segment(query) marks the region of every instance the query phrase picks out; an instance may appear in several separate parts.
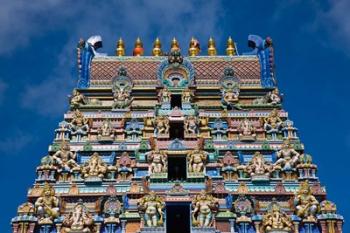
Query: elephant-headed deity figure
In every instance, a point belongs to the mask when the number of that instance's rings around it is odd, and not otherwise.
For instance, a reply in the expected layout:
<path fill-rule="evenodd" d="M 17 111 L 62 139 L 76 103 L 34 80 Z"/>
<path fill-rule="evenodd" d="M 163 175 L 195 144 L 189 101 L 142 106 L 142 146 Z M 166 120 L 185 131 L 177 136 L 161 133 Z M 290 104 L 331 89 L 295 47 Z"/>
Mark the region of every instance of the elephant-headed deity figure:
<path fill-rule="evenodd" d="M 65 216 L 62 225 L 62 229 L 61 233 L 90 233 L 95 232 L 94 229 L 94 221 L 92 216 L 89 212 L 87 208 L 82 202 L 83 201 L 79 201 L 74 207 L 72 211 L 69 214 Z"/>
<path fill-rule="evenodd" d="M 211 227 L 213 223 L 214 217 L 219 208 L 218 200 L 211 195 L 202 190 L 199 194 L 195 196 L 193 201 L 192 202 L 192 209 L 193 207 L 192 216 L 192 222 L 193 226 L 200 227 Z"/>
<path fill-rule="evenodd" d="M 271 232 L 291 233 L 293 227 L 293 223 L 291 217 L 286 214 L 286 213 L 282 211 L 280 205 L 276 202 L 272 202 L 268 209 L 268 212 L 264 214 L 262 222 L 262 227 L 261 231 L 267 233 Z"/>
<path fill-rule="evenodd" d="M 84 165 L 82 169 L 82 173 L 84 178 L 88 178 L 90 177 L 92 178 L 97 177 L 101 179 L 104 178 L 107 172 L 107 166 L 103 161 L 99 154 L 96 152 L 94 152 L 91 157 Z"/>
<path fill-rule="evenodd" d="M 158 227 L 163 226 L 163 219 L 164 215 L 163 210 L 165 205 L 164 201 L 161 197 L 156 195 L 152 190 L 147 196 L 145 196 L 139 200 L 138 205 L 138 210 L 143 214 L 143 218 L 144 224 L 147 227 Z"/>

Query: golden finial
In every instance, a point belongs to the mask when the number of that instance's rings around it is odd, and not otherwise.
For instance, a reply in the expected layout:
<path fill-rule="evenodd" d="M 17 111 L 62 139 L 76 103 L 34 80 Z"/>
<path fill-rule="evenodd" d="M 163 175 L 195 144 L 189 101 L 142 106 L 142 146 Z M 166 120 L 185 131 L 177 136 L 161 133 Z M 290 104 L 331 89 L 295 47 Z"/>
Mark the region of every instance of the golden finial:
<path fill-rule="evenodd" d="M 227 41 L 227 44 L 226 53 L 228 56 L 232 56 L 236 55 L 235 46 L 235 44 L 232 38 L 230 36 Z"/>
<path fill-rule="evenodd" d="M 122 38 L 121 38 L 117 41 L 116 56 L 124 56 L 125 54 L 125 49 L 124 40 L 123 42 Z"/>
<path fill-rule="evenodd" d="M 153 56 L 161 56 L 162 54 L 161 46 L 161 42 L 159 38 L 157 37 L 155 41 L 154 41 L 152 53 Z"/>
<path fill-rule="evenodd" d="M 136 40 L 135 45 L 133 52 L 133 56 L 142 56 L 144 53 L 143 44 L 139 36 Z"/>
<path fill-rule="evenodd" d="M 174 37 L 171 43 L 171 52 L 180 50 L 179 44 L 175 37 Z"/>
<path fill-rule="evenodd" d="M 200 45 L 198 41 L 198 40 L 193 37 L 192 37 L 190 42 L 189 49 L 189 56 L 197 56 L 199 54 L 200 50 Z"/>
<path fill-rule="evenodd" d="M 215 56 L 217 54 L 215 42 L 213 38 L 211 37 L 210 36 L 208 43 L 208 55 L 211 56 Z"/>

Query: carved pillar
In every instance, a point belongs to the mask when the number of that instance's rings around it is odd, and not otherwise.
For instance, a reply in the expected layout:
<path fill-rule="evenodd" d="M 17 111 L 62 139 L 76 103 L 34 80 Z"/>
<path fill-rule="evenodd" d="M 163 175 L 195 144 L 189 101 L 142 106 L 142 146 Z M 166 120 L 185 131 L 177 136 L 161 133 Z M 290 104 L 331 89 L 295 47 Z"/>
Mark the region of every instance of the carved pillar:
<path fill-rule="evenodd" d="M 339 220 L 338 220 L 336 224 L 337 226 L 337 231 L 335 232 L 339 233 L 342 233 L 343 232 L 342 229 L 343 221 Z"/>
<path fill-rule="evenodd" d="M 101 223 L 97 223 L 95 224 L 96 226 L 96 233 L 100 233 L 101 227 Z"/>
<path fill-rule="evenodd" d="M 299 222 L 297 221 L 295 221 L 293 222 L 294 226 L 294 233 L 299 233 Z"/>
<path fill-rule="evenodd" d="M 235 219 L 229 219 L 230 225 L 230 233 L 235 233 Z"/>
<path fill-rule="evenodd" d="M 329 233 L 336 233 L 335 230 L 335 221 L 333 220 L 327 220 L 328 232 Z"/>
<path fill-rule="evenodd" d="M 127 220 L 121 220 L 121 233 L 126 233 L 126 224 Z"/>
<path fill-rule="evenodd" d="M 58 233 L 61 231 L 62 224 L 56 224 L 56 229 Z"/>
<path fill-rule="evenodd" d="M 18 232 L 19 226 L 19 224 L 17 223 L 12 223 L 12 232 L 15 233 L 20 233 Z"/>
<path fill-rule="evenodd" d="M 327 226 L 325 221 L 323 219 L 321 222 L 320 220 L 321 229 L 321 233 L 327 233 Z"/>
<path fill-rule="evenodd" d="M 255 221 L 254 224 L 256 232 L 256 233 L 260 233 L 260 221 Z"/>

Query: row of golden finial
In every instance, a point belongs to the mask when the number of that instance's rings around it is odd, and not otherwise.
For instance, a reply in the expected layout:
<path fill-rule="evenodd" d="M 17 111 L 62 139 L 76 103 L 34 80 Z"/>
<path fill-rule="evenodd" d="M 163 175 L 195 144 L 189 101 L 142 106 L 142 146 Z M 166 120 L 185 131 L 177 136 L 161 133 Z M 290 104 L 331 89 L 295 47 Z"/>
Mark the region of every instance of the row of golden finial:
<path fill-rule="evenodd" d="M 201 51 L 199 41 L 193 37 L 192 38 L 189 45 L 188 56 L 195 56 L 199 55 L 200 51 Z M 161 42 L 159 38 L 156 38 L 153 44 L 152 55 L 155 56 L 162 56 L 167 55 L 163 53 L 162 48 Z M 135 45 L 133 51 L 133 56 L 144 56 L 144 51 L 143 44 L 139 36 L 136 40 Z M 235 43 L 230 36 L 227 41 L 226 52 L 226 56 L 232 56 L 236 55 L 236 48 Z M 208 41 L 208 47 L 207 51 L 209 56 L 216 56 L 217 52 L 216 45 L 214 40 L 211 36 Z M 125 56 L 125 46 L 124 42 L 122 38 L 117 41 L 116 56 Z M 179 44 L 175 37 L 171 42 L 171 51 L 180 50 Z"/>

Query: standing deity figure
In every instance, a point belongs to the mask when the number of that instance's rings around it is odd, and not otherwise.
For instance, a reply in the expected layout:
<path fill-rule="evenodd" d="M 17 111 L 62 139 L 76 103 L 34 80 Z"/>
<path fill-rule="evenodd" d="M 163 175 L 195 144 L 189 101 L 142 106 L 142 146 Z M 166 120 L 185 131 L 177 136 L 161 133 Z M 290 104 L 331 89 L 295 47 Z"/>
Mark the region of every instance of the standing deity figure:
<path fill-rule="evenodd" d="M 246 167 L 246 171 L 251 177 L 258 176 L 264 176 L 269 177 L 271 166 L 268 164 L 267 163 L 263 156 L 260 152 L 255 152 L 252 159 L 251 159 Z"/>
<path fill-rule="evenodd" d="M 188 172 L 193 173 L 202 173 L 204 170 L 204 166 L 206 162 L 207 158 L 207 152 L 204 151 L 197 148 L 197 149 L 191 151 L 188 155 Z"/>
<path fill-rule="evenodd" d="M 284 171 L 289 171 L 294 169 L 297 162 L 298 162 L 300 155 L 293 147 L 289 140 L 285 140 L 282 146 L 281 150 L 280 150 L 276 153 L 277 155 L 277 160 L 274 164 L 274 168 L 279 167 Z"/>
<path fill-rule="evenodd" d="M 240 140 L 255 140 L 256 136 L 255 132 L 255 128 L 250 121 L 246 118 L 240 123 L 238 130 L 239 130 L 239 134 Z"/>
<path fill-rule="evenodd" d="M 167 117 L 163 116 L 160 116 L 156 118 L 156 136 L 167 135 L 169 134 L 169 130 L 170 126 L 169 123 L 169 119 Z"/>
<path fill-rule="evenodd" d="M 262 225 L 262 232 L 277 232 L 290 233 L 292 229 L 293 224 L 291 219 L 286 213 L 282 212 L 281 208 L 280 207 L 277 203 L 273 203 L 268 212 L 263 216 Z"/>
<path fill-rule="evenodd" d="M 147 155 L 148 162 L 150 163 L 149 170 L 149 174 L 158 173 L 167 172 L 167 156 L 165 152 L 163 151 L 158 150 L 160 149 L 155 148 L 155 150 L 150 151 Z"/>
<path fill-rule="evenodd" d="M 316 215 L 319 209 L 319 203 L 316 198 L 312 195 L 312 191 L 310 186 L 309 185 L 308 181 L 304 181 L 306 182 L 301 183 L 299 189 L 294 198 L 294 204 L 296 211 L 296 215 L 303 219 L 305 221 L 310 221 L 315 222 L 316 220 Z"/>
<path fill-rule="evenodd" d="M 114 138 L 114 130 L 110 120 L 109 119 L 105 119 L 102 123 L 101 127 L 98 130 L 98 138 L 101 139 L 107 138 L 112 139 Z"/>
<path fill-rule="evenodd" d="M 81 202 L 79 202 L 68 215 L 65 216 L 62 225 L 62 233 L 90 233 L 94 232 L 93 230 L 94 226 L 94 222 L 93 218 L 89 212 L 88 211 L 85 205 Z"/>
<path fill-rule="evenodd" d="M 55 190 L 50 184 L 46 183 L 45 184 L 42 190 L 41 196 L 36 200 L 35 205 L 36 212 L 38 216 L 39 225 L 40 224 L 45 224 L 45 223 L 49 224 L 53 223 L 53 220 L 59 216 L 59 201 L 57 197 L 55 195 Z"/>
<path fill-rule="evenodd" d="M 161 89 L 158 95 L 160 103 L 169 103 L 171 99 L 171 94 L 167 88 L 165 87 L 162 89 Z"/>
<path fill-rule="evenodd" d="M 76 154 L 70 151 L 70 147 L 68 143 L 67 142 L 63 142 L 61 145 L 60 150 L 59 150 L 52 156 L 56 163 L 58 164 L 59 172 L 63 171 L 67 171 L 78 170 L 80 169 L 78 164 L 77 164 L 75 160 Z"/>
<path fill-rule="evenodd" d="M 188 116 L 185 120 L 184 124 L 185 128 L 185 134 L 188 135 L 196 135 L 198 132 L 198 122 L 195 116 Z"/>
<path fill-rule="evenodd" d="M 193 207 L 192 216 L 192 222 L 194 226 L 201 227 L 208 227 L 212 226 L 214 214 L 218 210 L 219 206 L 218 202 L 212 195 L 208 194 L 203 190 L 201 193 L 196 196 L 192 202 L 192 209 Z"/>
<path fill-rule="evenodd" d="M 275 89 L 267 94 L 267 102 L 273 105 L 275 105 L 280 104 L 282 100 L 280 94 L 279 95 L 279 91 L 276 87 Z"/>
<path fill-rule="evenodd" d="M 281 130 L 283 123 L 279 116 L 278 115 L 278 111 L 275 109 L 273 109 L 268 116 L 264 118 L 264 128 L 266 132 L 267 133 L 272 135 L 272 139 L 277 139 L 277 133 L 281 132 Z"/>
<path fill-rule="evenodd" d="M 82 173 L 84 178 L 93 177 L 98 177 L 102 179 L 105 175 L 107 171 L 107 167 L 105 163 L 102 160 L 100 156 L 97 152 L 94 152 L 91 157 L 84 165 L 82 168 Z"/>
<path fill-rule="evenodd" d="M 193 94 L 190 89 L 187 88 L 183 90 L 182 93 L 182 102 L 186 103 L 190 103 L 192 99 L 193 95 Z"/>
<path fill-rule="evenodd" d="M 71 132 L 71 133 L 75 138 L 76 141 L 79 141 L 87 136 L 89 129 L 89 124 L 88 119 L 84 118 L 82 111 L 81 113 L 78 109 L 76 110 L 75 110 L 73 114 L 73 118 L 69 125 Z"/>
<path fill-rule="evenodd" d="M 142 197 L 138 203 L 138 208 L 141 213 L 143 213 L 143 219 L 146 227 L 155 227 L 162 226 L 163 224 L 163 217 L 164 201 L 152 191 L 149 195 Z"/>
<path fill-rule="evenodd" d="M 70 98 L 70 105 L 73 109 L 77 108 L 81 105 L 83 105 L 87 104 L 87 101 L 84 95 L 79 92 L 78 90 L 74 89 L 71 97 Z"/>

